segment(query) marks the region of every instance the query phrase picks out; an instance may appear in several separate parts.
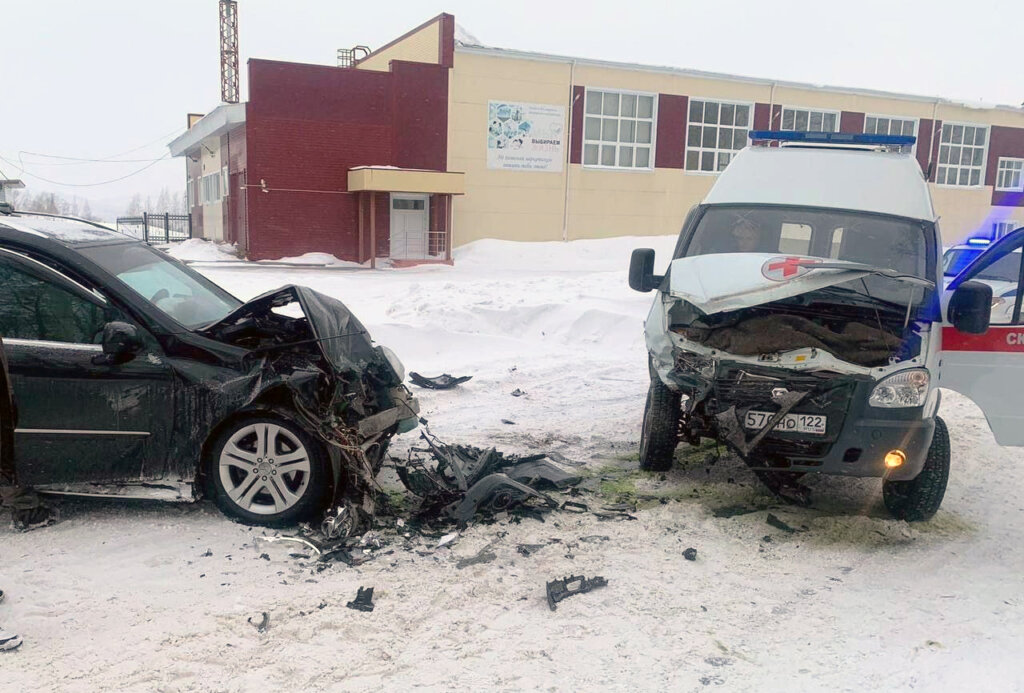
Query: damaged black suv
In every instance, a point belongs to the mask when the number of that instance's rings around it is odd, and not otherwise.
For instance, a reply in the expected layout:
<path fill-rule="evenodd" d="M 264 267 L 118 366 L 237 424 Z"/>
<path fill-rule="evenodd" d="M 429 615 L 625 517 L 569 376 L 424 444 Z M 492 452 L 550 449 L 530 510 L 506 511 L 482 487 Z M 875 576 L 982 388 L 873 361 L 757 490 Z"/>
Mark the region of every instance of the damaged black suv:
<path fill-rule="evenodd" d="M 341 302 L 300 286 L 286 286 L 243 303 L 197 272 L 152 247 L 93 223 L 66 218 L 9 212 L 0 213 L 0 278 L 6 295 L 0 303 L 0 334 L 8 361 L 17 419 L 14 437 L 14 470 L 19 484 L 54 493 L 187 500 L 208 494 L 225 513 L 250 523 L 279 525 L 314 516 L 332 501 L 362 503 L 393 435 L 416 426 L 418 405 L 404 386 L 404 368 L 390 350 L 373 344 L 366 330 Z"/>

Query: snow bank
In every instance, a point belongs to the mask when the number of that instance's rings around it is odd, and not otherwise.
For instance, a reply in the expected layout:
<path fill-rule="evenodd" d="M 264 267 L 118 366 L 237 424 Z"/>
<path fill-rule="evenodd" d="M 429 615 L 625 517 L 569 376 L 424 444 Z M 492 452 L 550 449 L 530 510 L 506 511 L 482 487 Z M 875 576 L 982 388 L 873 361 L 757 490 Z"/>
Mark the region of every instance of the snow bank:
<path fill-rule="evenodd" d="M 453 255 L 456 265 L 487 266 L 497 269 L 533 271 L 581 271 L 594 272 L 627 270 L 632 249 L 648 247 L 656 249 L 656 268 L 665 266 L 674 248 L 677 234 L 657 236 L 634 236 L 605 239 L 588 239 L 565 242 L 522 242 L 487 239 L 473 242 L 455 249 Z"/>
<path fill-rule="evenodd" d="M 194 238 L 185 241 L 171 248 L 167 252 L 173 257 L 186 262 L 214 262 L 239 261 L 237 246 L 233 244 L 212 242 L 208 240 Z"/>
<path fill-rule="evenodd" d="M 257 261 L 261 264 L 281 264 L 311 266 L 328 267 L 343 267 L 360 268 L 364 266 L 358 263 L 343 260 L 331 254 L 322 252 L 310 252 L 299 256 L 291 257 L 286 257 L 275 260 Z"/>

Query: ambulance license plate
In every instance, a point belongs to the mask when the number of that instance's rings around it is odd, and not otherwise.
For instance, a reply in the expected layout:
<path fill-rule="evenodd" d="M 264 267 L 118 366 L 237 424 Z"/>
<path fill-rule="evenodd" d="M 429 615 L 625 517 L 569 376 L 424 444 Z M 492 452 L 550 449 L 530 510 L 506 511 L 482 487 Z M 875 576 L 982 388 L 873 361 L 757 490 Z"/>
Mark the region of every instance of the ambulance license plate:
<path fill-rule="evenodd" d="M 827 417 L 822 415 L 794 414 L 786 414 L 776 425 L 774 430 L 782 432 L 807 433 L 817 435 L 825 435 L 827 428 Z M 744 423 L 746 428 L 758 430 L 764 428 L 774 416 L 774 412 L 748 411 L 745 418 Z"/>

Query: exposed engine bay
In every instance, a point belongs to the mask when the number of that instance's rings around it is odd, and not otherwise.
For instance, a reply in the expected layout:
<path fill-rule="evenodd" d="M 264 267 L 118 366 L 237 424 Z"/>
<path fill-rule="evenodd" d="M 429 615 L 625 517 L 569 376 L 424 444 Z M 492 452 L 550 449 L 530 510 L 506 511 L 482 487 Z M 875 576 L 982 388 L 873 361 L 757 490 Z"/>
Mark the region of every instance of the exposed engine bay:
<path fill-rule="evenodd" d="M 920 350 L 920 341 L 913 332 L 915 327 L 906 309 L 881 302 L 873 306 L 865 302 L 846 300 L 835 295 L 841 290 L 831 288 L 741 310 L 704 315 L 683 300 L 678 302 L 669 310 L 669 329 L 689 340 L 707 347 L 740 356 L 756 356 L 809 348 L 821 349 L 844 361 L 865 367 L 876 367 L 913 358 Z"/>
<path fill-rule="evenodd" d="M 667 312 L 669 331 L 685 340 L 673 349 L 674 365 L 671 375 L 683 392 L 680 437 L 695 444 L 704 436 L 724 442 L 754 468 L 788 467 L 792 457 L 819 457 L 826 454 L 839 435 L 857 387 L 870 388 L 875 379 L 863 370 L 889 366 L 918 356 L 922 340 L 907 308 L 858 296 L 846 290 L 832 287 L 740 310 L 705 315 L 686 301 L 677 299 Z M 864 368 L 796 370 L 770 365 L 781 354 L 801 350 L 822 351 L 838 360 Z M 685 350 L 687 341 L 713 351 L 708 354 Z"/>

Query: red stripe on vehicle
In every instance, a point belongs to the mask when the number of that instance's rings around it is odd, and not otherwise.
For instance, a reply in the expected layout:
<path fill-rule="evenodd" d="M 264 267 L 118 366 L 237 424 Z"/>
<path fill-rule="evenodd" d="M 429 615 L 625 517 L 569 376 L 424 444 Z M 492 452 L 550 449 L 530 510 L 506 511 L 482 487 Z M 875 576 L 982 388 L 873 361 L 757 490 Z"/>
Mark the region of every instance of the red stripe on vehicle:
<path fill-rule="evenodd" d="M 983 335 L 966 334 L 953 327 L 943 327 L 942 334 L 942 351 L 1004 352 L 1009 353 L 1024 352 L 1024 324 L 1015 326 L 992 327 Z"/>

